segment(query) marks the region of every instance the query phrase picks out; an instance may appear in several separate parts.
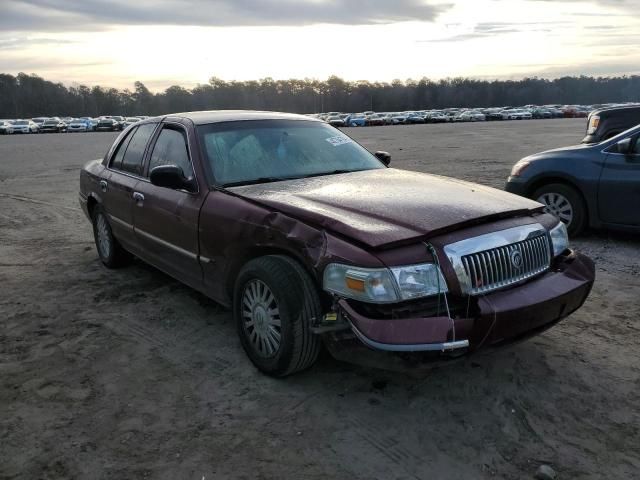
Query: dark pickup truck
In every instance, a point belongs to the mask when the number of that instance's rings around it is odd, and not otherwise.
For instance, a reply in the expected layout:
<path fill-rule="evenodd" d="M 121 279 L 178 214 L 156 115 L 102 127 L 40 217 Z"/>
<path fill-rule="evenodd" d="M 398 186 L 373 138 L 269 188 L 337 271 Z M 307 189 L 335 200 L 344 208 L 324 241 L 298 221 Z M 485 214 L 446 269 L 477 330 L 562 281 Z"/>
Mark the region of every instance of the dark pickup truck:
<path fill-rule="evenodd" d="M 587 298 L 595 278 L 593 261 L 569 248 L 566 227 L 536 202 L 494 189 L 448 178 L 388 168 L 390 156 L 384 152 L 370 153 L 345 134 L 323 122 L 303 116 L 262 112 L 226 111 L 177 114 L 141 121 L 123 131 L 103 159 L 89 162 L 80 173 L 80 204 L 92 224 L 99 257 L 108 268 L 125 264 L 132 254 L 232 309 L 241 343 L 252 362 L 267 375 L 283 376 L 312 366 L 323 342 L 335 353 L 335 345 L 390 352 L 386 358 L 450 358 L 491 345 L 504 344 L 542 331 L 578 309 Z"/>
<path fill-rule="evenodd" d="M 598 143 L 613 137 L 635 126 L 640 124 L 640 105 L 633 106 L 617 107 L 595 110 L 590 113 L 588 117 L 586 136 L 583 138 L 582 143 L 589 144 Z"/>

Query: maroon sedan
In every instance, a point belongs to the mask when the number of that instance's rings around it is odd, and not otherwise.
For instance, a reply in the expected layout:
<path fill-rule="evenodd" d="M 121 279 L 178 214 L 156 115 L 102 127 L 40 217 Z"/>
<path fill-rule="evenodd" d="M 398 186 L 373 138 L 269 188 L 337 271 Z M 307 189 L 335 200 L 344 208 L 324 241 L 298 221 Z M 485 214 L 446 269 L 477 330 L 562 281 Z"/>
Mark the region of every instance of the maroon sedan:
<path fill-rule="evenodd" d="M 121 266 L 134 255 L 217 301 L 232 308 L 240 340 L 249 358 L 261 371 L 280 377 L 312 366 L 323 340 L 329 345 L 358 345 L 403 356 L 452 357 L 487 346 L 513 341 L 541 331 L 578 309 L 588 296 L 594 280 L 594 265 L 588 258 L 568 248 L 566 227 L 536 202 L 490 188 L 443 177 L 388 168 L 390 156 L 382 151 L 373 155 L 343 133 L 321 121 L 302 116 L 274 113 L 221 111 L 178 114 L 141 121 L 123 131 L 104 158 L 87 163 L 80 175 L 80 204 L 92 222 L 98 254 L 107 267 Z"/>

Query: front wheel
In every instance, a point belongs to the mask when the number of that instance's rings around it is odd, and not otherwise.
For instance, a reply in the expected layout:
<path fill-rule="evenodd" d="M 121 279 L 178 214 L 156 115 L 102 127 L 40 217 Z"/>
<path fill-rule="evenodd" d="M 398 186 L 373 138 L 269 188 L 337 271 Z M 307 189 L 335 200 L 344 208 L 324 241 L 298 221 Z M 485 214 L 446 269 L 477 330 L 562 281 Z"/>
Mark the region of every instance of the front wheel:
<path fill-rule="evenodd" d="M 118 240 L 114 237 L 105 212 L 100 206 L 96 206 L 92 213 L 92 220 L 95 244 L 100 258 L 103 264 L 109 268 L 116 268 L 126 264 L 131 260 L 131 255 L 119 244 Z"/>
<path fill-rule="evenodd" d="M 310 367 L 316 361 L 320 348 L 320 340 L 311 330 L 313 321 L 320 318 L 322 311 L 316 287 L 309 275 L 297 262 L 287 256 L 271 255 L 250 261 L 242 268 L 235 283 L 234 296 L 234 318 L 242 346 L 252 362 L 261 371 L 272 376 L 283 377 Z"/>
<path fill-rule="evenodd" d="M 552 214 L 561 220 L 567 227 L 569 235 L 576 236 L 580 234 L 586 226 L 587 222 L 587 210 L 583 200 L 579 192 L 572 187 L 562 184 L 548 184 L 536 190 L 532 197 L 545 206 L 545 212 Z"/>

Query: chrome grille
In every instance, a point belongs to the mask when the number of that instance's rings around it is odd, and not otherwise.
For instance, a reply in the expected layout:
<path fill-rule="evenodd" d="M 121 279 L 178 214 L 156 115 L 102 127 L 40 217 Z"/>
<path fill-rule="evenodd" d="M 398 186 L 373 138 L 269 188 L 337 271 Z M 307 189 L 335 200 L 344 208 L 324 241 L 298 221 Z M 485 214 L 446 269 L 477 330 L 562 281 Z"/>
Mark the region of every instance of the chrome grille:
<path fill-rule="evenodd" d="M 485 293 L 517 283 L 535 276 L 547 270 L 550 263 L 550 249 L 547 235 L 540 235 L 517 242 L 462 256 L 461 261 L 468 280 L 468 293 L 475 294 Z"/>

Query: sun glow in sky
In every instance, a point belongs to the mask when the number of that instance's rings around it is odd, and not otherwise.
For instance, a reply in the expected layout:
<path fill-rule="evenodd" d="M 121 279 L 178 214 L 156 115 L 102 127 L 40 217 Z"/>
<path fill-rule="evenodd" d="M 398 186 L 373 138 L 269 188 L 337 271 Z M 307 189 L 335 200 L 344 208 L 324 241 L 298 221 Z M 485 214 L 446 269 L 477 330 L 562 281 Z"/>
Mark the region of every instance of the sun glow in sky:
<path fill-rule="evenodd" d="M 349 80 L 389 81 L 396 79 L 465 76 L 483 78 L 557 77 L 563 75 L 611 75 L 640 73 L 640 1 L 610 0 L 385 0 L 167 0 L 109 1 L 3 0 L 4 10 L 0 15 L 0 73 L 33 73 L 62 83 L 130 87 L 138 79 L 154 91 L 176 84 L 192 86 L 216 76 L 229 81 L 264 78 L 325 78 L 334 74 Z"/>

